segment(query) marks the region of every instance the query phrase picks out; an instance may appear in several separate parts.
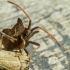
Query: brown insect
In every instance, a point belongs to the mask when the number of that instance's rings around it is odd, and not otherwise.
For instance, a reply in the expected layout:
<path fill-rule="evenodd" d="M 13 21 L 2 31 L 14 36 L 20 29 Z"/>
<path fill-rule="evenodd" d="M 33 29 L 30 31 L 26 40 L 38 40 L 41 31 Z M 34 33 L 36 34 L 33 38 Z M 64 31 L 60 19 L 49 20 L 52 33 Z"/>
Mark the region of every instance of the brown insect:
<path fill-rule="evenodd" d="M 2 43 L 4 46 L 6 50 L 10 50 L 10 51 L 13 51 L 15 49 L 17 50 L 18 48 L 19 52 L 20 52 L 20 54 L 22 54 L 23 48 L 29 57 L 31 53 L 33 52 L 40 47 L 40 44 L 36 42 L 30 41 L 30 38 L 35 35 L 35 34 L 39 32 L 37 29 L 39 28 L 40 29 L 43 30 L 45 33 L 49 34 L 54 39 L 60 47 L 60 44 L 57 42 L 56 38 L 51 34 L 47 31 L 39 26 L 36 26 L 37 27 L 31 28 L 31 20 L 27 13 L 24 11 L 24 9 L 22 9 L 20 6 L 10 1 L 8 1 L 9 3 L 16 5 L 19 9 L 22 10 L 28 18 L 29 20 L 29 23 L 27 27 L 25 24 L 23 24 L 22 20 L 20 18 L 17 19 L 17 23 L 14 25 L 14 27 L 11 28 L 11 29 L 3 29 L 2 32 L 9 36 L 9 37 L 4 36 L 4 35 L 2 36 Z M 39 46 L 36 49 L 33 50 L 28 53 L 28 51 L 25 49 L 30 43 Z M 13 39 L 13 41 L 11 39 Z M 11 38 L 10 38 L 11 37 Z"/>

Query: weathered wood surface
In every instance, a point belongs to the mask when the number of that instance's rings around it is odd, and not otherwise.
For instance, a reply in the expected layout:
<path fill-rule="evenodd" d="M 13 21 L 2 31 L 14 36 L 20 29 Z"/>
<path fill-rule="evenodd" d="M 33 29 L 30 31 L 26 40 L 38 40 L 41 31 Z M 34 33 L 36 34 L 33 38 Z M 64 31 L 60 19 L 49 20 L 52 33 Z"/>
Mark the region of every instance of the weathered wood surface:
<path fill-rule="evenodd" d="M 2 50 L 0 52 L 0 70 L 29 70 L 29 59 L 26 55 L 22 55 L 18 58 L 17 56 L 16 58 L 16 53 L 14 52 Z"/>

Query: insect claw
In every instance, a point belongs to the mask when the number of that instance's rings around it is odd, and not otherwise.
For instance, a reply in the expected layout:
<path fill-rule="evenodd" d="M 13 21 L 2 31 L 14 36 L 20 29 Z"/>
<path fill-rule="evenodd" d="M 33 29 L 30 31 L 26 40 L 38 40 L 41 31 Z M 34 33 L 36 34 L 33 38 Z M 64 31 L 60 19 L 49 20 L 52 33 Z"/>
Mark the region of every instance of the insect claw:
<path fill-rule="evenodd" d="M 19 58 L 22 54 L 20 53 L 19 53 L 14 56 Z"/>
<path fill-rule="evenodd" d="M 28 57 L 30 60 L 30 54 L 32 53 L 28 53 Z"/>

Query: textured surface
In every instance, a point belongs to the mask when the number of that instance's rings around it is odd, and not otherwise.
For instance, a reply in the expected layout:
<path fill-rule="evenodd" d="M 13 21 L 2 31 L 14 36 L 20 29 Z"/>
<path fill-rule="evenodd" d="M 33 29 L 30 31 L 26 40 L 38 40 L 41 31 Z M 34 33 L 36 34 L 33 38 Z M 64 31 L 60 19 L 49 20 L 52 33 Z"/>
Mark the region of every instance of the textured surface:
<path fill-rule="evenodd" d="M 23 56 L 20 56 L 20 58 L 14 56 L 16 56 L 15 52 L 13 52 L 1 50 L 0 53 L 0 70 L 29 70 L 29 58 L 26 56 L 21 55 Z"/>
<path fill-rule="evenodd" d="M 22 8 L 23 7 L 30 16 L 32 20 L 32 27 L 39 25 L 40 26 L 44 28 L 50 32 L 51 34 L 55 36 L 58 41 L 61 45 L 63 47 L 59 48 L 58 46 L 50 37 L 40 30 L 40 33 L 36 35 L 31 39 L 38 42 L 39 42 L 41 46 L 40 47 L 36 52 L 31 55 L 30 69 L 28 70 L 70 70 L 70 0 L 10 0 L 12 1 L 19 4 Z M 0 0 L 0 29 L 7 28 L 13 26 L 16 22 L 18 17 L 20 17 L 23 21 L 24 22 L 27 24 L 28 24 L 28 20 L 24 14 L 14 6 L 10 4 L 7 3 L 6 0 L 2 0 L 2 1 Z M 33 46 L 33 48 L 29 46 L 27 49 L 29 49 L 29 51 L 37 46 L 32 45 L 30 46 Z"/>

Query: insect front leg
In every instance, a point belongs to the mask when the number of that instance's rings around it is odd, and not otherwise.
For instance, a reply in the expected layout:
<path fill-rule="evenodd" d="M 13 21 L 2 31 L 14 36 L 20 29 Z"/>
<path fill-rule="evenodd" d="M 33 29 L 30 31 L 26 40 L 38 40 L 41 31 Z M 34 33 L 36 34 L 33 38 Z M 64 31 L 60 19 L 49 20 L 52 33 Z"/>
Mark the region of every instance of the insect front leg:
<path fill-rule="evenodd" d="M 39 32 L 40 31 L 34 31 L 30 33 L 28 37 L 29 40 L 32 36 L 33 36 Z"/>

